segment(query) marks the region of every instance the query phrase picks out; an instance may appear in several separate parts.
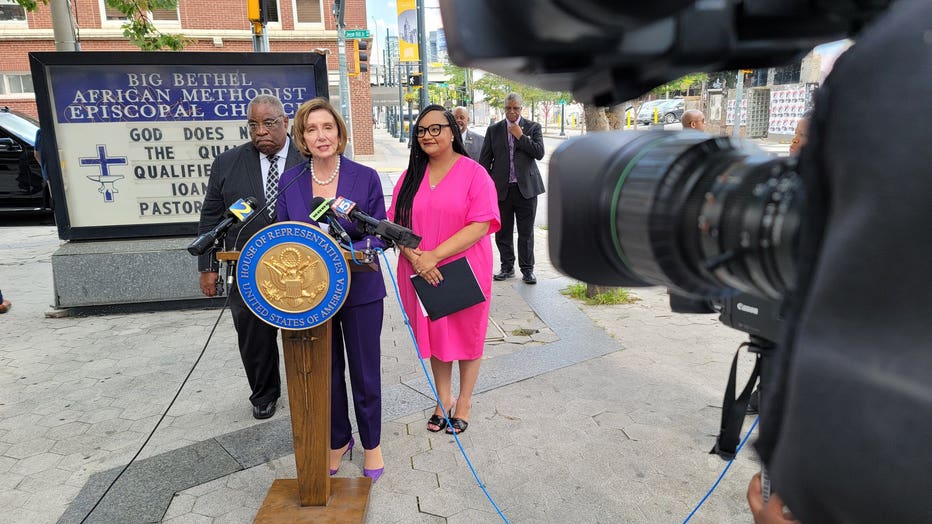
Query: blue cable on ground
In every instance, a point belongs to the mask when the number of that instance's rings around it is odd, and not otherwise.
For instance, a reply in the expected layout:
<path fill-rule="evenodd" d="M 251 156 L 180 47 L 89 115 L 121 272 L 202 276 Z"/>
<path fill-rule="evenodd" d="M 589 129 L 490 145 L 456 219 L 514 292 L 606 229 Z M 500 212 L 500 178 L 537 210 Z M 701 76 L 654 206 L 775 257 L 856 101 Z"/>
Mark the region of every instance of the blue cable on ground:
<path fill-rule="evenodd" d="M 415 348 L 418 359 L 436 401 L 441 408 L 444 417 L 449 427 L 452 427 L 448 414 L 430 377 L 423 359 L 420 356 L 419 349 L 408 317 L 403 307 L 400 307 L 404 322 L 407 327 Z M 479 477 L 459 439 L 456 430 L 452 434 L 461 453 L 478 485 L 503 521 L 509 524 L 509 522 L 499 507 L 488 492 L 484 484 Z M 376 249 L 383 259 L 395 292 L 399 305 L 402 304 L 398 285 L 394 274 L 391 269 L 388 258 L 382 249 Z"/>
<path fill-rule="evenodd" d="M 759 420 L 759 416 L 755 418 L 755 419 L 744 438 L 742 440 L 737 448 L 733 457 L 728 462 L 716 481 L 703 498 L 699 502 L 696 506 L 683 522 L 685 524 L 689 521 L 704 503 L 711 495 L 717 487 L 733 463 L 738 454 L 739 453 L 757 425 Z"/>

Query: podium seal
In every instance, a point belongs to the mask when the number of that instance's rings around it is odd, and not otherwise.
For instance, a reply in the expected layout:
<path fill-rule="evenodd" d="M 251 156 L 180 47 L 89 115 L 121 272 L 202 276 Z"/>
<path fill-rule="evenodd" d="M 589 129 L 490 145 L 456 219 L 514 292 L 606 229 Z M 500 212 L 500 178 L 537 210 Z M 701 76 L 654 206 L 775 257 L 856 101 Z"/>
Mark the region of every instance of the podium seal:
<path fill-rule="evenodd" d="M 301 330 L 315 327 L 329 320 L 342 306 L 346 299 L 350 286 L 349 268 L 337 243 L 317 226 L 300 222 L 281 222 L 269 226 L 256 233 L 243 247 L 236 268 L 237 286 L 245 304 L 258 318 L 271 325 L 286 330 Z"/>

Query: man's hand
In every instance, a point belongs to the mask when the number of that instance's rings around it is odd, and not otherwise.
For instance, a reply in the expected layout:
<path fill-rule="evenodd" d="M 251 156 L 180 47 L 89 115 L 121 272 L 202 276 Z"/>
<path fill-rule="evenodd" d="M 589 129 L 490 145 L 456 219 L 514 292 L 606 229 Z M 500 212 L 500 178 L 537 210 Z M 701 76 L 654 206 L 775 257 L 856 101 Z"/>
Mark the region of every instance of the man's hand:
<path fill-rule="evenodd" d="M 799 523 L 789 511 L 784 511 L 784 504 L 781 498 L 777 494 L 772 492 L 769 499 L 766 503 L 763 501 L 762 492 L 761 476 L 759 472 L 753 476 L 749 484 L 747 494 L 747 498 L 754 520 L 755 524 L 776 524 Z"/>
<path fill-rule="evenodd" d="M 509 121 L 507 127 L 509 132 L 513 135 L 516 140 L 521 138 L 523 136 L 523 132 L 520 126 L 517 122 L 513 122 Z"/>
<path fill-rule="evenodd" d="M 217 295 L 217 282 L 219 278 L 219 272 L 200 272 L 200 289 L 205 296 L 212 297 Z"/>

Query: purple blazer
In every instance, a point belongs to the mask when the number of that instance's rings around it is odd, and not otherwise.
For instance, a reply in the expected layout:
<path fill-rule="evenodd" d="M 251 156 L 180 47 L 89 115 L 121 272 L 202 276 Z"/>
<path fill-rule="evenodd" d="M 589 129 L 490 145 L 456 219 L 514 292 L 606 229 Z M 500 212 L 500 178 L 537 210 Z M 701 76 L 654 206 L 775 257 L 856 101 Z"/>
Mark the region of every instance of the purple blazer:
<path fill-rule="evenodd" d="M 355 202 L 359 210 L 376 219 L 387 219 L 382 186 L 378 173 L 374 169 L 367 167 L 341 156 L 340 169 L 336 194 Z M 313 223 L 310 218 L 310 202 L 314 197 L 310 172 L 307 162 L 288 168 L 281 176 L 279 186 L 279 195 L 276 207 L 278 221 L 296 221 Z M 380 270 L 375 272 L 368 271 L 354 272 L 351 277 L 350 291 L 343 307 L 359 305 L 383 299 L 386 295 L 383 277 Z M 372 247 L 385 247 L 385 243 L 373 235 L 366 235 L 351 221 L 339 219 L 340 223 L 350 236 L 356 249 L 364 249 L 369 239 Z M 375 262 L 380 268 L 380 260 L 376 257 Z"/>

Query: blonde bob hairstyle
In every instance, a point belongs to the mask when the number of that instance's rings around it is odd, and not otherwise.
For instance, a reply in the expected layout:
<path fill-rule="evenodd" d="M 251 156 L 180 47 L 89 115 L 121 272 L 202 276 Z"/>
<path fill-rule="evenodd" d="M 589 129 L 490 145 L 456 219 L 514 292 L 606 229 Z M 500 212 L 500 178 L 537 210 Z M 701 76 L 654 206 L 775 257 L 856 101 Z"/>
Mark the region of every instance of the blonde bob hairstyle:
<path fill-rule="evenodd" d="M 342 155 L 345 150 L 348 140 L 346 124 L 340 115 L 332 105 L 326 99 L 318 97 L 307 101 L 302 104 L 297 111 L 294 118 L 292 136 L 296 146 L 303 155 L 307 157 L 311 156 L 303 136 L 305 129 L 307 116 L 312 112 L 318 110 L 326 110 L 333 116 L 337 126 L 339 139 L 337 147 L 337 153 Z"/>

